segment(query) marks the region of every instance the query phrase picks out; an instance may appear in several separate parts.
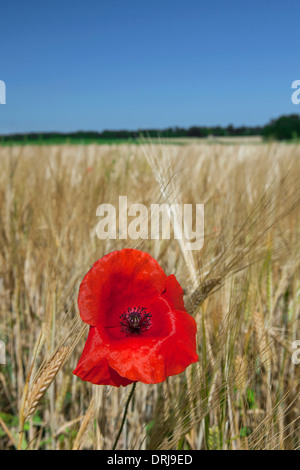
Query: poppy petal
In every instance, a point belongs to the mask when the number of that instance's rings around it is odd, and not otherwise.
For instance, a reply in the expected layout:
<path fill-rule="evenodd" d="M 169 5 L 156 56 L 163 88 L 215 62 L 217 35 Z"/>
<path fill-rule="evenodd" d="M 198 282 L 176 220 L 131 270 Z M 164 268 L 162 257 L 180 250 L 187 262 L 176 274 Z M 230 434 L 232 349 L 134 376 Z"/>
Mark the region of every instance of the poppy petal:
<path fill-rule="evenodd" d="M 162 291 L 164 287 L 164 283 L 167 277 L 160 265 L 149 254 L 133 249 L 122 249 L 108 254 L 96 262 L 84 278 L 80 286 L 78 302 L 81 317 L 83 321 L 93 326 L 108 322 L 113 323 L 125 310 L 134 305 L 139 305 L 146 307 L 152 299 L 158 296 Z"/>
<path fill-rule="evenodd" d="M 183 290 L 176 278 L 175 275 L 171 274 L 173 275 L 168 276 L 165 282 L 165 289 L 161 295 L 164 298 L 169 302 L 169 304 L 173 306 L 175 310 L 181 310 L 186 311 L 184 304 L 183 298 L 183 294 L 184 294 Z"/>
<path fill-rule="evenodd" d="M 163 382 L 167 376 L 177 375 L 187 368 L 191 363 L 198 362 L 198 357 L 196 353 L 196 323 L 193 317 L 184 311 L 178 310 L 164 312 L 164 318 L 162 321 L 164 328 L 163 334 L 159 334 L 159 329 L 155 328 L 156 336 L 150 330 L 143 335 L 136 337 L 130 338 L 120 341 L 110 342 L 108 360 L 109 365 L 121 375 L 133 381 L 140 381 L 144 383 L 156 383 Z M 166 310 L 167 302 L 161 298 L 156 301 L 156 309 L 158 309 L 158 302 L 160 306 L 161 313 Z M 169 331 L 166 335 L 166 324 L 168 324 Z"/>
<path fill-rule="evenodd" d="M 94 384 L 101 385 L 126 386 L 132 382 L 131 380 L 121 376 L 113 369 L 108 365 L 107 358 L 107 350 L 96 328 L 91 327 L 88 336 L 85 346 L 76 368 L 73 372 L 73 374 L 79 376 L 82 380 L 90 382 Z"/>

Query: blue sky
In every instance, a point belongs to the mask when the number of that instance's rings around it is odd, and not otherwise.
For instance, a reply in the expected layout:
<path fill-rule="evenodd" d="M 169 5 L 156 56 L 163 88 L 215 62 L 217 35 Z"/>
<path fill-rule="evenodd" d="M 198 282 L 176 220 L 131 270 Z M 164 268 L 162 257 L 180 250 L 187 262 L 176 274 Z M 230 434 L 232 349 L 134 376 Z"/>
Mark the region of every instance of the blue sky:
<path fill-rule="evenodd" d="M 299 113 L 300 107 L 291 103 L 291 83 L 300 78 L 300 1 L 279 1 L 254 0 L 250 1 L 152 0 L 54 0 L 50 2 L 38 0 L 0 1 L 0 79 L 5 81 L 7 89 L 7 105 L 0 105 L 0 134 L 9 132 L 160 128 L 171 126 L 212 125 L 250 125 L 263 124 L 280 114 Z"/>

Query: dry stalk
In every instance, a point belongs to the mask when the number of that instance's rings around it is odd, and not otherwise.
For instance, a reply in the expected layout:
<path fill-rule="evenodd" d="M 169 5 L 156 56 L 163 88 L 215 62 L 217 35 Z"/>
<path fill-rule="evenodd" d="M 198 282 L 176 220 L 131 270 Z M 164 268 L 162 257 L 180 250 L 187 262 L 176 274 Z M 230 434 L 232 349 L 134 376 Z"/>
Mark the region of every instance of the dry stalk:
<path fill-rule="evenodd" d="M 73 450 L 79 450 L 81 445 L 81 441 L 83 436 L 90 421 L 95 411 L 95 402 L 94 397 L 93 397 L 90 402 L 89 406 L 83 420 L 73 445 Z"/>

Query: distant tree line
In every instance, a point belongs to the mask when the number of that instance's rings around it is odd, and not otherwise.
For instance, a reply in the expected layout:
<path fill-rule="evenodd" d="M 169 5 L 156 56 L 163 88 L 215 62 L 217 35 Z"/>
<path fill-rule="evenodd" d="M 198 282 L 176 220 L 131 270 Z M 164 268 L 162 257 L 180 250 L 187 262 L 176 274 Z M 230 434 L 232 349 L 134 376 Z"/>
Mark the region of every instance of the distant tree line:
<path fill-rule="evenodd" d="M 300 138 L 300 115 L 293 114 L 286 116 L 282 116 L 277 119 L 271 120 L 270 123 L 263 127 L 261 134 L 266 140 L 272 138 L 278 140 L 294 140 Z"/>
<path fill-rule="evenodd" d="M 283 116 L 273 120 L 268 124 L 264 126 L 243 126 L 237 127 L 230 125 L 226 127 L 216 126 L 193 126 L 189 128 L 177 127 L 171 127 L 164 129 L 140 129 L 135 131 L 125 130 L 105 130 L 101 132 L 91 131 L 81 131 L 69 133 L 49 132 L 21 134 L 0 135 L 0 141 L 4 143 L 7 142 L 53 142 L 68 141 L 73 142 L 107 140 L 135 140 L 141 137 L 155 138 L 159 137 L 163 139 L 168 138 L 205 138 L 210 136 L 215 137 L 238 136 L 262 136 L 266 139 L 287 140 L 300 138 L 300 115 L 295 114 L 287 116 Z"/>

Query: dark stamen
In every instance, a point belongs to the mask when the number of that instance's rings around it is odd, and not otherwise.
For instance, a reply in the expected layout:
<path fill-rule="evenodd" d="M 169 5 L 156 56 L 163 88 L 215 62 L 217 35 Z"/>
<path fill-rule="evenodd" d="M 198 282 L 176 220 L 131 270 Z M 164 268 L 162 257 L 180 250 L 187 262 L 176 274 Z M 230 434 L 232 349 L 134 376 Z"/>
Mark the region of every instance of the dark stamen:
<path fill-rule="evenodd" d="M 145 308 L 141 307 L 133 307 L 135 308 L 130 308 L 120 316 L 121 321 L 120 322 L 121 328 L 121 332 L 128 336 L 133 336 L 138 335 L 149 329 L 151 325 L 151 314 L 147 312 Z"/>

